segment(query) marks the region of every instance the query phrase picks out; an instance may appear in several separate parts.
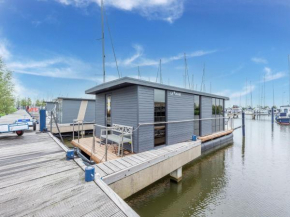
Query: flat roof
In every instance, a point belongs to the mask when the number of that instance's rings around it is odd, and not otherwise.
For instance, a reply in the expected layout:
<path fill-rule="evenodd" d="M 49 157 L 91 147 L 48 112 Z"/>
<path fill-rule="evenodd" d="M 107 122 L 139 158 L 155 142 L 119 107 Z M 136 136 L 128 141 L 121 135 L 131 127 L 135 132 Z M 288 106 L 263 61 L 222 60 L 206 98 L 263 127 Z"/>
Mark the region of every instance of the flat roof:
<path fill-rule="evenodd" d="M 95 99 L 80 98 L 75 98 L 65 97 L 57 97 L 56 101 L 58 99 L 71 100 L 81 100 L 90 101 L 94 101 Z"/>
<path fill-rule="evenodd" d="M 222 96 L 209 93 L 202 92 L 184 88 L 162 84 L 159 83 L 146 81 L 141 79 L 137 79 L 129 77 L 124 77 L 119 79 L 118 79 L 104 83 L 101 84 L 89 89 L 84 92 L 87 94 L 97 94 L 114 90 L 129 86 L 135 85 L 139 85 L 144 86 L 155 88 L 168 90 L 180 92 L 184 93 L 188 93 L 198 95 L 229 100 L 229 97 Z"/>

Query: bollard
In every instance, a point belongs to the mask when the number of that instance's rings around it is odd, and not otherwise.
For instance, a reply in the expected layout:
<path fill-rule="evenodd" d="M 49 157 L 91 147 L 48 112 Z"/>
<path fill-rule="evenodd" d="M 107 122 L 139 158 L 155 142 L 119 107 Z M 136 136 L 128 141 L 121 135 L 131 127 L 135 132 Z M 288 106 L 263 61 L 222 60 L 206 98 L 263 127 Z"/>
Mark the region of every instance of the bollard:
<path fill-rule="evenodd" d="M 245 114 L 246 113 L 242 112 L 242 132 L 244 138 L 245 136 Z"/>
<path fill-rule="evenodd" d="M 66 159 L 69 160 L 74 159 L 74 151 L 75 153 L 74 149 L 69 149 L 66 153 Z"/>
<path fill-rule="evenodd" d="M 197 141 L 197 136 L 196 135 L 192 135 L 192 141 Z"/>
<path fill-rule="evenodd" d="M 44 109 L 42 109 L 39 111 L 40 115 L 40 130 L 41 132 L 46 131 L 46 110 Z"/>
<path fill-rule="evenodd" d="M 274 107 L 272 107 L 271 114 L 272 125 L 274 122 Z"/>
<path fill-rule="evenodd" d="M 85 181 L 87 182 L 94 181 L 95 177 L 95 168 L 93 166 L 89 166 L 85 168 Z"/>

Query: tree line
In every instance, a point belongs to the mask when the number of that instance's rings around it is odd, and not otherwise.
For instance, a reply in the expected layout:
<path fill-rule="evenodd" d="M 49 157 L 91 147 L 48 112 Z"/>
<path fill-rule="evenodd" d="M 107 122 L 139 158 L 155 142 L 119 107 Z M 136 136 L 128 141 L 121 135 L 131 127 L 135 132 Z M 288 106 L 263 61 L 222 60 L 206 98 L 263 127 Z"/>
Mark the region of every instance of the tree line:
<path fill-rule="evenodd" d="M 45 104 L 44 100 L 40 100 L 38 99 L 34 101 L 31 100 L 31 98 L 24 98 L 20 99 L 15 97 L 15 89 L 13 81 L 13 75 L 11 71 L 7 69 L 0 55 L 0 117 L 14 112 L 19 108 L 27 108 L 27 106 L 31 107 L 32 106 L 41 107 L 45 106 Z"/>

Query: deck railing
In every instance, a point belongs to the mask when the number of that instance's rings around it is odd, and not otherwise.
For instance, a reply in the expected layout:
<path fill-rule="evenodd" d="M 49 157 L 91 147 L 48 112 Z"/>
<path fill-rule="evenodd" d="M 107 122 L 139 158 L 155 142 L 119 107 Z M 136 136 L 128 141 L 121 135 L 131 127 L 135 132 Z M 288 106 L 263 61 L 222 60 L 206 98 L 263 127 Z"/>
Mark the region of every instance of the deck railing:
<path fill-rule="evenodd" d="M 158 122 L 146 123 L 139 123 L 137 127 L 133 130 L 133 132 L 137 131 L 140 127 L 145 126 L 152 125 L 165 124 L 169 124 L 182 123 L 199 121 L 216 120 L 224 119 L 224 126 L 225 126 L 224 130 L 234 130 L 236 129 L 234 125 L 234 119 L 230 117 L 219 117 L 217 118 L 212 118 L 192 119 L 185 120 L 171 121 Z M 105 129 L 107 133 L 106 134 L 106 140 L 104 144 L 102 145 L 105 145 L 105 153 L 101 161 L 102 161 L 104 157 L 106 162 L 107 161 L 108 149 L 108 138 L 107 136 L 109 131 L 115 129 L 114 127 L 109 127 L 101 125 L 95 124 L 93 126 L 93 141 L 91 153 L 91 157 L 95 152 L 96 136 L 96 128 Z M 100 142 L 100 146 L 102 144 L 101 140 Z"/>

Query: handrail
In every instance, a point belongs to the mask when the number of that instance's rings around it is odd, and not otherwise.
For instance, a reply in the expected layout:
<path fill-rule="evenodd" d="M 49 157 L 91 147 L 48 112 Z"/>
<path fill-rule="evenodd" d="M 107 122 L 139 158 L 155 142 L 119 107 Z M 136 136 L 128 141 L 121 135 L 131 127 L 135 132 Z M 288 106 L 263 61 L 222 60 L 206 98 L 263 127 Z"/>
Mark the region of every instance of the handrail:
<path fill-rule="evenodd" d="M 82 132 L 84 131 L 83 126 L 84 128 L 84 121 L 82 120 L 74 119 L 73 122 L 73 139 L 74 141 L 74 136 L 75 132 L 74 127 L 76 123 L 78 126 L 78 144 L 79 142 L 79 136 L 80 128 L 80 124 L 82 124 Z M 82 139 L 83 137 L 83 133 L 82 134 Z"/>
<path fill-rule="evenodd" d="M 151 123 L 139 123 L 137 127 L 132 131 L 132 133 L 137 130 L 142 126 L 148 125 L 163 124 L 179 123 L 197 121 L 211 120 L 222 119 L 228 119 L 228 120 L 225 124 L 227 128 L 228 131 L 230 126 L 231 131 L 236 129 L 240 127 L 234 128 L 234 119 L 230 117 L 220 117 L 216 118 L 212 118 L 194 119 L 185 120 L 175 121 L 155 122 Z M 106 132 L 106 138 L 105 157 L 106 162 L 107 160 L 107 149 L 108 131 L 116 129 L 116 127 L 109 127 L 97 124 L 94 124 L 93 127 L 93 142 L 92 146 L 91 155 L 95 152 L 95 137 L 96 127 L 104 128 L 101 130 L 105 130 Z M 122 133 L 122 137 L 126 134 Z M 123 157 L 123 152 L 122 155 Z"/>
<path fill-rule="evenodd" d="M 60 132 L 58 124 L 54 115 L 53 111 L 51 111 L 51 124 L 50 122 L 51 126 L 50 124 L 51 128 L 51 133 L 52 131 L 52 118 L 53 118 L 57 128 L 59 135 L 61 139 L 62 143 L 64 143 L 62 136 Z"/>

